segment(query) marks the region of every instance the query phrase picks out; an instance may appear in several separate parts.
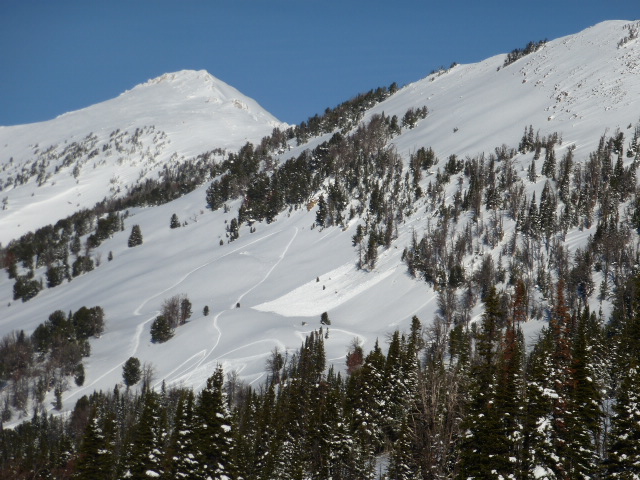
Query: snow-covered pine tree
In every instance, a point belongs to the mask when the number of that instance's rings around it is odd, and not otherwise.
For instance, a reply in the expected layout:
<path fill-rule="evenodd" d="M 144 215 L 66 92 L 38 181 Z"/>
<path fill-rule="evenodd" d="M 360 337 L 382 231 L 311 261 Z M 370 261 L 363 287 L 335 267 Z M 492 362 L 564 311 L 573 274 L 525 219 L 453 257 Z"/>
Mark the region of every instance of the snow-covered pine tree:
<path fill-rule="evenodd" d="M 571 445 L 568 458 L 568 470 L 571 478 L 582 479 L 591 478 L 598 470 L 603 441 L 603 398 L 604 384 L 603 373 L 606 369 L 606 361 L 602 358 L 603 340 L 599 323 L 595 315 L 586 310 L 573 321 L 577 324 L 573 338 L 571 377 L 571 414 L 569 418 L 569 431 L 568 440 Z"/>
<path fill-rule="evenodd" d="M 499 349 L 502 343 L 501 322 L 503 314 L 495 287 L 491 285 L 484 300 L 485 310 L 476 337 L 475 355 L 470 368 L 470 388 L 467 414 L 462 424 L 463 432 L 460 448 L 460 468 L 458 474 L 458 479 L 500 479 L 513 478 L 513 466 L 509 459 L 509 440 L 503 424 L 502 413 L 498 407 L 498 361 L 500 354 Z"/>
<path fill-rule="evenodd" d="M 161 477 L 164 473 L 164 467 L 165 455 L 164 446 L 166 438 L 166 412 L 161 408 L 159 394 L 151 390 L 144 392 L 142 411 L 132 436 L 132 441 L 127 450 L 128 454 L 124 464 L 123 479 L 141 479 Z"/>
<path fill-rule="evenodd" d="M 143 242 L 143 238 L 141 230 L 139 225 L 135 224 L 137 225 L 133 225 L 128 241 L 128 247 L 134 247 L 142 244 Z"/>
<path fill-rule="evenodd" d="M 387 470 L 387 478 L 390 480 L 422 480 L 423 478 L 421 470 L 413 455 L 413 441 L 414 435 L 411 429 L 408 418 L 405 418 L 402 423 L 397 440 L 393 443 L 389 463 Z"/>
<path fill-rule="evenodd" d="M 199 480 L 203 478 L 202 466 L 200 463 L 200 453 L 197 447 L 196 437 L 197 423 L 195 412 L 195 398 L 193 390 L 189 389 L 182 392 L 178 401 L 174 422 L 173 431 L 169 442 L 167 464 L 166 472 L 168 477 L 178 480 Z"/>
<path fill-rule="evenodd" d="M 232 453 L 233 444 L 230 412 L 224 389 L 224 379 L 222 367 L 218 366 L 215 371 L 208 379 L 205 387 L 198 395 L 196 410 L 198 425 L 196 432 L 196 443 L 205 477 L 209 477 L 213 480 L 226 480 L 234 477 L 234 467 L 232 463 Z"/>
<path fill-rule="evenodd" d="M 640 479 L 640 369 L 634 360 L 629 369 L 623 373 L 622 379 L 613 408 L 614 412 L 608 446 L 608 457 L 605 463 L 606 474 L 607 478 L 616 479 L 625 479 L 635 480 Z"/>
<path fill-rule="evenodd" d="M 78 457 L 74 479 L 83 480 L 109 480 L 113 478 L 116 460 L 115 455 L 115 423 L 113 413 L 103 413 L 99 407 L 94 406 L 91 411 L 87 426 L 83 436 L 81 445 L 78 453 Z"/>

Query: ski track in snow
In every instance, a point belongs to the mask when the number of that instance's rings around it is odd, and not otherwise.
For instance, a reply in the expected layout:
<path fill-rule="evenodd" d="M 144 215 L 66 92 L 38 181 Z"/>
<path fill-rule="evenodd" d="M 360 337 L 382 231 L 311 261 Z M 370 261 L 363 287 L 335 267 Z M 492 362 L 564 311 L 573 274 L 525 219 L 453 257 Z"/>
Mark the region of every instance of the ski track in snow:
<path fill-rule="evenodd" d="M 222 314 L 231 310 L 248 294 L 267 280 L 267 279 L 284 258 L 298 234 L 298 228 L 294 226 L 294 232 L 292 237 L 277 260 L 260 281 L 259 281 L 250 288 L 241 294 L 229 308 L 218 313 L 213 320 L 213 327 L 217 330 L 218 335 L 215 343 L 209 352 L 193 367 L 185 379 L 187 382 L 192 376 L 192 375 L 202 367 L 207 365 L 212 362 L 206 362 L 208 359 L 218 347 L 222 338 L 223 334 L 222 330 L 219 325 L 218 320 Z M 267 235 L 253 242 L 246 244 L 227 254 L 229 255 L 245 248 L 250 245 L 282 231 L 282 229 L 269 235 Z M 217 361 L 225 355 L 234 351 L 256 344 L 261 342 L 253 342 L 241 346 L 231 351 L 217 357 L 213 361 Z M 197 386 L 196 390 L 200 389 L 204 382 Z M 191 272 L 190 274 L 205 266 L 204 265 Z"/>
<path fill-rule="evenodd" d="M 274 344 L 279 348 L 284 349 L 285 345 L 277 338 L 267 338 L 248 343 L 228 351 L 218 356 L 217 359 L 225 357 L 230 354 L 236 352 L 245 348 L 249 347 L 263 343 L 270 343 Z M 243 360 L 257 358 L 265 354 L 258 354 L 239 358 L 239 360 Z"/>
<path fill-rule="evenodd" d="M 163 379 L 159 381 L 154 384 L 154 388 L 166 381 L 167 383 L 171 383 L 175 373 L 175 379 L 179 379 L 184 373 L 189 371 L 191 367 L 186 366 L 183 370 L 182 368 L 197 357 L 202 357 L 203 359 L 206 355 L 206 349 L 203 349 L 190 357 L 175 368 L 166 375 Z"/>
<path fill-rule="evenodd" d="M 133 312 L 133 316 L 140 316 L 143 307 L 152 300 L 157 298 L 178 286 L 196 272 L 212 264 L 249 246 L 264 240 L 282 231 L 280 230 L 263 236 L 239 247 L 197 267 L 187 273 L 175 283 L 164 290 L 145 299 Z M 138 351 L 144 327 L 147 323 L 155 318 L 160 313 L 157 309 L 152 316 L 137 326 L 133 341 L 133 345 L 130 356 L 135 356 L 135 353 Z M 216 323 L 217 317 L 223 312 L 219 312 L 214 319 L 214 326 L 218 331 L 221 336 L 221 333 Z"/>
<path fill-rule="evenodd" d="M 194 273 L 211 264 L 250 246 L 283 231 L 280 230 L 263 236 L 239 247 L 197 267 L 186 274 L 179 280 L 169 287 L 157 294 L 151 296 L 146 299 L 134 310 L 133 315 L 138 316 L 142 315 L 141 311 L 144 306 L 152 300 L 159 297 L 182 283 Z M 175 375 L 177 371 L 196 357 L 200 356 L 201 358 L 191 369 L 185 380 L 189 380 L 193 372 L 200 368 L 204 362 L 211 354 L 219 344 L 222 333 L 217 324 L 217 318 L 226 310 L 218 313 L 214 319 L 214 326 L 218 332 L 218 337 L 215 345 L 209 352 L 203 350 L 193 355 L 170 372 L 158 382 L 153 385 L 155 387 L 162 383 L 162 380 L 171 381 L 173 377 L 177 380 L 190 369 L 185 368 L 181 375 Z M 103 379 L 122 366 L 126 362 L 122 361 L 86 385 L 73 391 L 63 398 L 64 401 L 74 398 L 79 394 L 96 385 Z M 154 319 L 160 313 L 157 309 L 151 316 L 136 326 L 136 329 L 129 355 L 134 357 L 139 348 L 145 325 Z M 240 299 L 264 282 L 271 273 L 284 257 L 290 246 L 299 232 L 296 226 L 294 235 L 277 261 L 262 279 L 239 297 Z M 227 353 L 227 354 L 253 344 L 259 342 L 254 342 L 239 347 Z M 46 410 L 50 411 L 54 408 L 52 405 Z"/>

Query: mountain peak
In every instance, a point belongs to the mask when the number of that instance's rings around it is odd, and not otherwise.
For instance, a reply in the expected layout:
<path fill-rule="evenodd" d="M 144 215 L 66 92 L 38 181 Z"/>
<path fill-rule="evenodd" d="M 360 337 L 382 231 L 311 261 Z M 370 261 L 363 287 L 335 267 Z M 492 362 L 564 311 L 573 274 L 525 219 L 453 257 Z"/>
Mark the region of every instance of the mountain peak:
<path fill-rule="evenodd" d="M 0 212 L 0 242 L 5 242 L 43 224 L 47 219 L 25 213 L 33 209 L 33 198 L 37 193 L 42 201 L 51 201 L 56 214 L 67 216 L 78 208 L 92 206 L 109 192 L 114 195 L 147 176 L 155 176 L 164 165 L 180 162 L 212 149 L 236 150 L 247 142 L 258 142 L 275 128 L 284 125 L 251 98 L 205 71 L 184 70 L 165 74 L 138 85 L 113 99 L 62 115 L 52 120 L 35 124 L 7 127 L 0 130 L 1 159 L 13 159 L 9 165 L 0 164 L 0 191 L 5 189 L 8 207 Z M 90 148 L 76 159 L 77 166 L 62 166 L 69 144 Z M 40 182 L 35 174 L 21 174 L 23 168 L 30 173 L 33 162 L 41 165 Z M 118 134 L 123 135 L 122 144 L 116 153 L 114 142 Z M 81 168 L 89 164 L 94 168 Z"/>
<path fill-rule="evenodd" d="M 150 79 L 134 88 L 145 87 L 161 84 L 175 86 L 179 86 L 187 84 L 194 86 L 200 85 L 213 86 L 219 85 L 228 88 L 233 88 L 221 80 L 215 77 L 205 70 L 187 70 L 189 69 L 165 73 L 157 77 Z"/>

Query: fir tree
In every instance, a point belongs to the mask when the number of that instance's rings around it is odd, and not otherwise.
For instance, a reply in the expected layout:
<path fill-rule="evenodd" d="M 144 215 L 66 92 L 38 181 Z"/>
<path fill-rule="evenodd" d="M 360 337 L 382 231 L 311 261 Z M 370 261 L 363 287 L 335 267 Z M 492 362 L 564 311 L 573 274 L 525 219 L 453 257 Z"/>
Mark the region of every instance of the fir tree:
<path fill-rule="evenodd" d="M 407 419 L 405 419 L 402 424 L 398 440 L 394 442 L 387 471 L 387 475 L 389 479 L 398 480 L 422 480 L 423 478 L 421 470 L 419 466 L 416 462 L 413 455 L 413 436 Z"/>
<path fill-rule="evenodd" d="M 572 377 L 571 387 L 571 414 L 568 419 L 569 423 L 568 428 L 569 433 L 568 440 L 571 445 L 569 459 L 569 472 L 572 478 L 589 478 L 598 470 L 599 458 L 603 440 L 602 435 L 604 414 L 602 409 L 604 385 L 601 372 L 605 369 L 603 360 L 600 355 L 602 350 L 602 336 L 597 318 L 586 310 L 581 316 L 573 321 L 578 324 L 573 337 L 572 363 L 570 372 Z"/>
<path fill-rule="evenodd" d="M 459 479 L 497 479 L 508 478 L 514 468 L 509 459 L 509 440 L 503 424 L 502 413 L 498 407 L 498 374 L 497 363 L 501 341 L 500 322 L 503 315 L 495 288 L 492 285 L 485 299 L 485 310 L 480 328 L 476 338 L 476 356 L 470 370 L 471 380 L 471 389 L 467 415 L 463 422 L 465 432 L 461 442 L 461 457 Z"/>
<path fill-rule="evenodd" d="M 143 243 L 143 239 L 141 230 L 139 225 L 135 224 L 137 225 L 133 225 L 128 241 L 128 247 L 134 247 L 142 244 Z"/>
<path fill-rule="evenodd" d="M 132 440 L 124 467 L 124 478 L 143 479 L 161 477 L 164 473 L 164 446 L 166 434 L 166 418 L 165 413 L 161 407 L 159 394 L 149 390 L 144 394 L 142 412 L 134 430 Z"/>
<path fill-rule="evenodd" d="M 512 478 L 520 478 L 522 474 L 522 465 L 524 430 L 524 418 L 523 399 L 525 395 L 525 385 L 524 365 L 525 351 L 523 334 L 514 317 L 507 325 L 498 362 L 497 383 L 495 409 L 501 413 L 500 435 L 504 437 L 507 452 L 506 457 L 511 464 Z"/>
<path fill-rule="evenodd" d="M 327 203 L 323 195 L 321 195 L 318 201 L 318 209 L 316 213 L 316 224 L 320 227 L 324 227 L 329 225 L 327 223 L 328 211 Z"/>
<path fill-rule="evenodd" d="M 162 343 L 167 341 L 172 338 L 174 333 L 174 329 L 169 321 L 165 315 L 159 315 L 152 323 L 150 330 L 151 338 L 152 342 L 157 343 Z"/>
<path fill-rule="evenodd" d="M 554 149 L 552 145 L 551 145 L 546 147 L 545 154 L 545 160 L 544 160 L 541 173 L 547 177 L 551 179 L 555 180 L 556 176 L 556 159 Z"/>
<path fill-rule="evenodd" d="M 131 357 L 123 364 L 123 370 L 122 374 L 123 380 L 127 388 L 139 382 L 141 377 L 141 367 L 139 359 L 135 357 Z"/>
<path fill-rule="evenodd" d="M 237 219 L 236 218 L 232 218 L 229 225 L 228 229 L 229 239 L 230 242 L 235 240 L 235 239 L 239 238 L 239 223 Z"/>
<path fill-rule="evenodd" d="M 382 433 L 382 426 L 384 422 L 384 382 L 385 358 L 377 342 L 372 351 L 367 355 L 363 366 L 349 377 L 349 383 L 347 393 L 347 404 L 348 414 L 352 423 L 351 429 L 355 438 L 353 443 L 357 444 L 360 459 L 358 463 L 365 473 L 372 458 L 382 445 L 383 438 Z"/>
<path fill-rule="evenodd" d="M 116 463 L 115 452 L 115 418 L 111 412 L 102 412 L 100 408 L 96 406 L 92 409 L 79 451 L 75 478 L 83 480 L 95 480 L 102 479 L 107 480 L 113 478 L 114 468 Z"/>
<path fill-rule="evenodd" d="M 629 369 L 624 372 L 614 405 L 614 411 L 608 449 L 608 458 L 605 464 L 607 478 L 618 479 L 640 479 L 640 371 L 634 361 Z"/>
<path fill-rule="evenodd" d="M 201 455 L 197 447 L 196 433 L 198 426 L 195 414 L 195 398 L 192 390 L 182 391 L 179 399 L 175 416 L 173 432 L 170 439 L 168 450 L 168 458 L 167 473 L 168 477 L 176 479 L 193 480 L 200 480 L 204 478 L 200 461 Z"/>
<path fill-rule="evenodd" d="M 196 430 L 197 443 L 200 454 L 200 460 L 205 477 L 209 477 L 213 480 L 223 480 L 229 478 L 233 478 L 234 468 L 232 464 L 233 450 L 231 418 L 224 388 L 224 380 L 222 368 L 218 366 L 212 376 L 208 379 L 205 387 L 198 396 L 196 411 L 199 424 Z"/>

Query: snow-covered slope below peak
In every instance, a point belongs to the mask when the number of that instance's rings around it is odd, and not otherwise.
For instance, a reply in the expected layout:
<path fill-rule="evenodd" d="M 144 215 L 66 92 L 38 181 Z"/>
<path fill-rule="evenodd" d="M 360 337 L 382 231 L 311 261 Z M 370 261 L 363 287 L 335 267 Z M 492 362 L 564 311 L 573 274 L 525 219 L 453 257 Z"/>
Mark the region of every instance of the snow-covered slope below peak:
<path fill-rule="evenodd" d="M 4 243 L 29 231 L 67 216 L 81 208 L 91 207 L 105 197 L 117 195 L 128 187 L 149 178 L 156 178 L 160 169 L 213 149 L 236 150 L 248 141 L 257 143 L 275 128 L 285 126 L 253 100 L 205 71 L 181 71 L 164 75 L 141 84 L 113 99 L 39 123 L 0 128 L 0 197 L 3 201 L 0 211 L 0 242 Z"/>
<path fill-rule="evenodd" d="M 599 137 L 608 127 L 610 136 L 616 127 L 626 132 L 629 125 L 635 125 L 640 117 L 640 39 L 637 38 L 640 22 L 606 21 L 573 35 L 547 42 L 538 50 L 504 67 L 505 55 L 498 55 L 478 63 L 455 66 L 408 85 L 369 111 L 363 122 L 374 114 L 397 115 L 400 120 L 408 109 L 426 105 L 430 115 L 413 129 L 406 129 L 394 142 L 400 153 L 406 156 L 421 146 L 431 146 L 439 156 L 454 154 L 462 156 L 488 152 L 505 143 L 516 148 L 525 127 L 531 125 L 543 136 L 553 132 L 561 133 L 565 143 L 576 142 L 577 152 L 588 152 L 596 146 Z"/>

